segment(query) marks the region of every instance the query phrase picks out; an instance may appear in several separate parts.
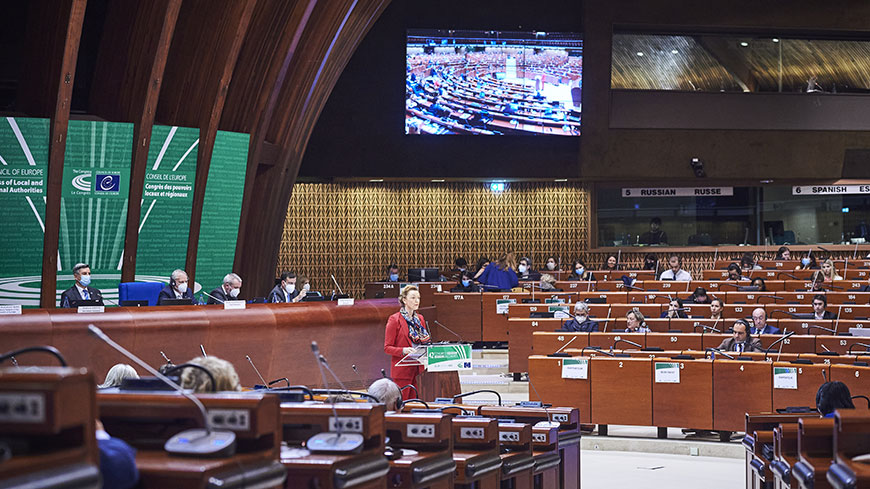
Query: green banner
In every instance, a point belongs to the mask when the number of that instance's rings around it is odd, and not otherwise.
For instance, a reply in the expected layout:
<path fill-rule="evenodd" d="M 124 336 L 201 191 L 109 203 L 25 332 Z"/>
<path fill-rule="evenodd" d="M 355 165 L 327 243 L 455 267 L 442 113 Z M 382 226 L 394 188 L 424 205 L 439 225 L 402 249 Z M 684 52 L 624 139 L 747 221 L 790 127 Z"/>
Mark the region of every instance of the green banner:
<path fill-rule="evenodd" d="M 427 365 L 426 370 L 434 372 L 445 371 L 472 370 L 472 353 L 470 344 L 448 344 L 446 345 L 433 345 L 427 347 Z"/>
<path fill-rule="evenodd" d="M 244 189 L 248 155 L 249 134 L 218 131 L 216 137 L 207 180 L 197 254 L 196 280 L 207 292 L 219 286 L 224 276 L 232 270 L 238 233 L 241 206 Z"/>
<path fill-rule="evenodd" d="M 3 210 L 0 216 L 0 227 L 3 231 L 0 241 L 0 304 L 18 304 L 28 307 L 38 307 L 40 295 L 47 172 L 48 164 L 49 119 L 7 117 L 0 120 L 0 204 Z"/>
<path fill-rule="evenodd" d="M 200 131 L 196 128 L 153 126 L 143 191 L 136 264 L 136 281 L 167 281 L 172 270 L 185 268 L 197 158 Z"/>
<path fill-rule="evenodd" d="M 79 262 L 91 265 L 92 286 L 102 290 L 104 298 L 116 301 L 123 250 L 129 191 L 129 181 L 132 152 L 133 124 L 119 123 L 74 120 L 69 123 L 65 156 L 61 200 L 57 295 L 73 284 L 72 268 Z"/>

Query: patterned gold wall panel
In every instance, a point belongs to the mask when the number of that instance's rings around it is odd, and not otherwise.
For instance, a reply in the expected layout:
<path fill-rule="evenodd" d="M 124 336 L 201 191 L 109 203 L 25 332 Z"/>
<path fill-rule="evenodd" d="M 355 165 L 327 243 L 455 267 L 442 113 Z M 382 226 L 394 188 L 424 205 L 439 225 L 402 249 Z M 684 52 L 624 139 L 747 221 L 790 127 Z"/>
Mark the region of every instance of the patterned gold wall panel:
<path fill-rule="evenodd" d="M 589 223 L 589 193 L 581 183 L 512 182 L 504 193 L 494 194 L 484 183 L 366 183 L 344 182 L 325 184 L 295 184 L 289 205 L 278 260 L 276 276 L 284 270 L 291 270 L 311 278 L 313 290 L 329 291 L 333 289 L 329 275 L 333 273 L 344 291 L 358 298 L 362 298 L 365 282 L 384 279 L 388 263 L 396 262 L 404 275 L 407 268 L 430 266 L 450 268 L 455 258 L 463 255 L 471 264 L 482 256 L 493 258 L 507 250 L 531 257 L 536 267 L 551 253 L 567 261 L 583 254 L 586 248 Z"/>

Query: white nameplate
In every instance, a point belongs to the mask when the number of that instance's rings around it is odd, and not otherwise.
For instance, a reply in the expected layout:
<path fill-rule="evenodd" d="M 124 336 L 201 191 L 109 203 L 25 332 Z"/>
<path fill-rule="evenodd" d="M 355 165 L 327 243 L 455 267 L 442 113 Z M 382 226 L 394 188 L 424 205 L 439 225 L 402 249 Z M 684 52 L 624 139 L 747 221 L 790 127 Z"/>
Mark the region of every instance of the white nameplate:
<path fill-rule="evenodd" d="M 0 305 L 0 315 L 22 315 L 22 306 L 19 304 L 9 304 L 7 305 Z"/>
<path fill-rule="evenodd" d="M 588 379 L 588 359 L 582 358 L 564 358 L 562 361 L 562 372 L 561 377 L 565 379 Z"/>
<path fill-rule="evenodd" d="M 105 313 L 105 306 L 77 306 L 77 313 Z"/>
<path fill-rule="evenodd" d="M 237 310 L 241 309 L 242 310 L 246 309 L 246 302 L 243 300 L 228 300 L 223 303 L 225 310 Z"/>
<path fill-rule="evenodd" d="M 354 298 L 341 298 L 337 300 L 337 305 L 340 306 L 350 306 L 354 305 Z"/>
<path fill-rule="evenodd" d="M 680 383 L 680 364 L 673 362 L 655 362 L 654 366 L 655 374 L 655 383 Z"/>
<path fill-rule="evenodd" d="M 711 196 L 733 196 L 733 187 L 658 187 L 656 188 L 622 188 L 622 197 L 628 198 L 649 197 L 688 197 Z"/>
<path fill-rule="evenodd" d="M 831 185 L 825 186 L 822 185 L 818 186 L 792 186 L 792 195 L 826 195 L 849 194 L 866 194 L 870 193 L 870 185 Z"/>
<path fill-rule="evenodd" d="M 773 389 L 790 389 L 794 390 L 798 389 L 798 368 L 792 367 L 775 367 L 773 370 Z"/>

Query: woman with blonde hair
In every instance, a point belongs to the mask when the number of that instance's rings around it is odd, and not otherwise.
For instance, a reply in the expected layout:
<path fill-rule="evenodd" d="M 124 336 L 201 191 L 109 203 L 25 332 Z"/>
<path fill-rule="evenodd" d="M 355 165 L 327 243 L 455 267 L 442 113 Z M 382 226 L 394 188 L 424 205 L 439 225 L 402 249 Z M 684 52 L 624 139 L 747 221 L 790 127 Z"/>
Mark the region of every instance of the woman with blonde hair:
<path fill-rule="evenodd" d="M 139 375 L 133 367 L 127 364 L 123 364 L 119 363 L 110 368 L 105 378 L 104 383 L 98 386 L 99 389 L 117 387 L 121 385 L 124 379 L 129 378 L 138 379 Z"/>
<path fill-rule="evenodd" d="M 180 384 L 184 389 L 190 389 L 197 393 L 202 393 L 226 391 L 242 391 L 238 373 L 230 362 L 213 356 L 195 358 L 186 363 L 197 365 L 208 371 L 212 375 L 210 376 L 201 369 L 193 367 L 186 367 L 182 369 Z"/>
<path fill-rule="evenodd" d="M 832 259 L 828 258 L 822 263 L 821 268 L 821 273 L 824 282 L 831 282 L 835 280 L 843 280 L 843 278 L 838 274 Z"/>
<path fill-rule="evenodd" d="M 630 333 L 648 333 L 652 331 L 645 322 L 645 317 L 637 307 L 633 307 L 626 315 L 627 325 L 625 332 Z"/>
<path fill-rule="evenodd" d="M 399 296 L 400 310 L 389 317 L 386 326 L 384 344 L 384 352 L 391 356 L 390 365 L 390 374 L 394 382 L 401 387 L 408 385 L 413 385 L 415 389 L 415 394 L 409 389 L 403 391 L 404 400 L 416 397 L 416 389 L 418 389 L 416 378 L 423 370 L 422 365 L 396 366 L 404 357 L 413 352 L 418 346 L 431 343 L 431 338 L 424 317 L 416 312 L 420 305 L 420 295 L 418 287 L 414 285 L 406 285 L 401 291 Z"/>

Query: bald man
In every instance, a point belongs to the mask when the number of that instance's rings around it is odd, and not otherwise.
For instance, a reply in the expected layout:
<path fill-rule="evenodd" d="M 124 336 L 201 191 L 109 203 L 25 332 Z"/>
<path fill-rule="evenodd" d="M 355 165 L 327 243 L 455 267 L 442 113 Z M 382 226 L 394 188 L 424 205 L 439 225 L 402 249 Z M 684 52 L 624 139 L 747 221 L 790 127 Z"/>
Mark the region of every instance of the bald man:
<path fill-rule="evenodd" d="M 781 330 L 779 328 L 766 324 L 767 317 L 765 309 L 761 308 L 756 308 L 752 314 L 753 325 L 750 331 L 750 333 L 754 335 L 771 334 L 781 334 Z"/>

